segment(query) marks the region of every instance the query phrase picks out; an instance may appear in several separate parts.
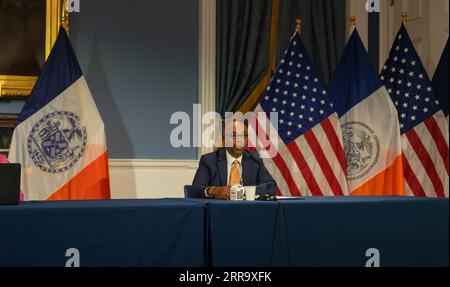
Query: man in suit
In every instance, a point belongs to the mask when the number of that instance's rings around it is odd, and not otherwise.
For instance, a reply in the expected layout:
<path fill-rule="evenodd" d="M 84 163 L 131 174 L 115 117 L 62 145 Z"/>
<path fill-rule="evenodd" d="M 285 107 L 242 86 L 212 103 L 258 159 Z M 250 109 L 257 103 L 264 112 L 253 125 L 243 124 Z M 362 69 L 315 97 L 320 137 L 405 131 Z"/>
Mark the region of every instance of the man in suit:
<path fill-rule="evenodd" d="M 236 184 L 240 184 L 244 186 L 256 186 L 256 195 L 275 195 L 276 188 L 276 184 L 264 165 L 258 154 L 247 150 L 248 142 L 248 131 L 246 125 L 242 122 L 234 119 L 230 124 L 226 124 L 224 136 L 225 140 L 225 148 L 221 148 L 214 152 L 202 156 L 200 160 L 199 166 L 193 181 L 192 188 L 192 196 L 202 198 L 230 199 L 230 187 Z"/>

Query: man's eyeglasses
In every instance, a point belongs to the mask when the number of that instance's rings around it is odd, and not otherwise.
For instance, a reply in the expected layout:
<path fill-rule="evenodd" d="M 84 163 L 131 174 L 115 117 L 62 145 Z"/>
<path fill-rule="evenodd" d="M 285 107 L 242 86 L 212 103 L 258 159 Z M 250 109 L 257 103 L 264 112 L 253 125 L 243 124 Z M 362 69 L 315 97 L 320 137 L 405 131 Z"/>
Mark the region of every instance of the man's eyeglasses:
<path fill-rule="evenodd" d="M 240 140 L 249 138 L 247 133 L 226 133 L 226 137 L 231 138 L 240 139 Z"/>

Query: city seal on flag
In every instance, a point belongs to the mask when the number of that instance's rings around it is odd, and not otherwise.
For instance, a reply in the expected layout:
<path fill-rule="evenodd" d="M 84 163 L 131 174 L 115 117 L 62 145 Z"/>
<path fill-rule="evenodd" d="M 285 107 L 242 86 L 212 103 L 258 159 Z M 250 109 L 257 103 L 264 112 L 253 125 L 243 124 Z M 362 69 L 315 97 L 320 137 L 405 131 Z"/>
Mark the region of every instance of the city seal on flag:
<path fill-rule="evenodd" d="M 87 138 L 86 127 L 81 127 L 79 117 L 73 113 L 65 111 L 58 111 L 46 115 L 34 125 L 29 135 L 27 145 L 28 152 L 35 165 L 45 172 L 52 173 L 59 173 L 64 172 L 72 168 L 83 155 L 86 146 Z"/>
<path fill-rule="evenodd" d="M 357 180 L 367 175 L 374 167 L 377 163 L 380 155 L 380 142 L 374 131 L 365 123 L 354 121 L 350 121 L 342 125 L 343 140 L 346 159 L 348 180 Z"/>

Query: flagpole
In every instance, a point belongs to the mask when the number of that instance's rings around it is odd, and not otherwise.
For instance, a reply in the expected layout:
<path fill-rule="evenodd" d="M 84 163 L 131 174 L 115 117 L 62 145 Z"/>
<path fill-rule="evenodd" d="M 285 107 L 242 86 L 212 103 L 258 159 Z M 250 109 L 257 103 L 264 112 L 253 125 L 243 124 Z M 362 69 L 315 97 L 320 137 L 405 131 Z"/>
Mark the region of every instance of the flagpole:
<path fill-rule="evenodd" d="M 408 16 L 407 12 L 403 11 L 404 12 L 401 12 L 402 23 L 406 26 L 408 21 Z"/>
<path fill-rule="evenodd" d="M 302 20 L 298 18 L 297 20 L 296 18 L 296 26 L 295 30 L 299 35 L 301 32 L 302 24 Z"/>
<path fill-rule="evenodd" d="M 354 16 L 350 16 L 349 19 L 350 25 L 353 27 L 351 28 L 356 28 L 356 17 Z"/>
<path fill-rule="evenodd" d="M 65 1 L 62 1 L 61 13 L 60 20 L 60 26 L 64 28 L 67 34 L 69 34 L 69 17 L 67 9 L 67 4 L 68 6 L 67 0 L 63 0 Z"/>

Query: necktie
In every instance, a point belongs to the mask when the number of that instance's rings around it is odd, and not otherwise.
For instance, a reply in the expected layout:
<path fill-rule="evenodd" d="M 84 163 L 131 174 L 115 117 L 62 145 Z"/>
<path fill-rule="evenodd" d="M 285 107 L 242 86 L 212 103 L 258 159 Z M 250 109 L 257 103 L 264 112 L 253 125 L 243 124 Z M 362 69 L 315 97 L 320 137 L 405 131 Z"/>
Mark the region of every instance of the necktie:
<path fill-rule="evenodd" d="M 237 160 L 236 159 L 233 163 L 233 168 L 232 166 L 231 172 L 229 184 L 229 186 L 232 186 L 236 184 L 240 184 L 240 180 L 239 165 L 239 161 Z"/>

